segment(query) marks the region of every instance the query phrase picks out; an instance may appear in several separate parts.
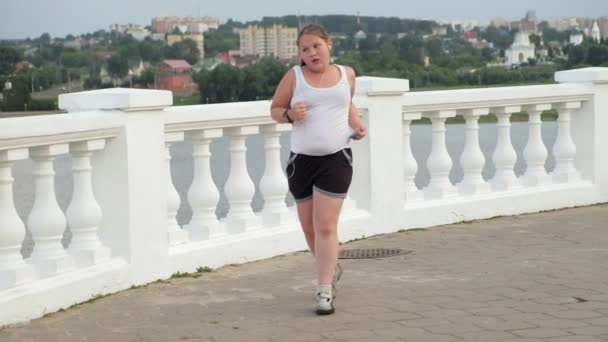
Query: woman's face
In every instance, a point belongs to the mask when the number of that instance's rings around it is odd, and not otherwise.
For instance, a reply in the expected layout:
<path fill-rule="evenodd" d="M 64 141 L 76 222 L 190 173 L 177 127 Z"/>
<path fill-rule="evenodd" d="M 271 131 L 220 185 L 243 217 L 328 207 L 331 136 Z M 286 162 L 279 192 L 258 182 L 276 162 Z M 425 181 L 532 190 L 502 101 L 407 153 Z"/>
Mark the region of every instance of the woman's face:
<path fill-rule="evenodd" d="M 304 34 L 300 37 L 299 44 L 299 50 L 300 58 L 305 62 L 307 67 L 314 71 L 322 71 L 325 67 L 329 65 L 329 60 L 331 44 L 327 42 L 317 35 L 311 34 Z"/>

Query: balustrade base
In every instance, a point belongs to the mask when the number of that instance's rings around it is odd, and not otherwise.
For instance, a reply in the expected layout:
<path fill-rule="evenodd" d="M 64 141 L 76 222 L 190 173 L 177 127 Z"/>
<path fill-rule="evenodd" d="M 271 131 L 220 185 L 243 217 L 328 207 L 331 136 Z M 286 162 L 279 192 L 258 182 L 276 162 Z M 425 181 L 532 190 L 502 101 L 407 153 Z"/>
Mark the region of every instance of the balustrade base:
<path fill-rule="evenodd" d="M 258 214 L 261 218 L 264 226 L 271 225 L 271 226 L 276 225 L 280 225 L 289 223 L 297 221 L 297 212 L 292 211 L 287 209 L 280 212 L 267 212 L 263 211 L 259 214 Z"/>
<path fill-rule="evenodd" d="M 449 186 L 451 187 L 428 187 L 424 189 L 424 199 L 430 200 L 437 199 L 444 199 L 442 198 L 452 197 L 457 195 L 457 191 L 455 187 Z"/>
<path fill-rule="evenodd" d="M 43 278 L 52 276 L 66 272 L 75 268 L 76 264 L 74 258 L 66 253 L 66 255 L 52 259 L 43 259 L 39 258 L 32 260 L 31 259 L 25 260 L 33 266 L 38 277 Z"/>
<path fill-rule="evenodd" d="M 489 193 L 491 191 L 491 187 L 490 184 L 486 183 L 474 183 L 476 184 L 468 183 L 459 183 L 458 185 L 457 183 L 458 193 L 461 195 L 472 195 Z"/>
<path fill-rule="evenodd" d="M 549 175 L 554 182 L 559 183 L 568 183 L 577 182 L 581 180 L 583 180 L 582 179 L 581 175 L 577 172 L 561 173 L 556 173 L 554 172 Z"/>
<path fill-rule="evenodd" d="M 552 179 L 546 174 L 532 174 L 530 175 L 526 174 L 520 177 L 521 186 L 522 185 L 528 187 L 548 185 L 552 183 Z"/>
<path fill-rule="evenodd" d="M 491 181 L 490 182 L 490 186 L 492 191 L 503 191 L 516 190 L 520 188 L 521 188 L 521 183 L 519 179 L 515 177 L 511 178 L 513 179 L 499 179 L 501 180 L 495 179 Z"/>
<path fill-rule="evenodd" d="M 226 224 L 227 230 L 229 234 L 242 233 L 248 231 L 257 230 L 263 228 L 263 221 L 261 217 L 255 216 L 250 217 L 242 218 L 233 218 L 227 217 L 221 220 L 221 222 Z"/>
<path fill-rule="evenodd" d="M 172 245 L 170 246 L 186 243 L 189 241 L 189 231 L 178 227 L 168 231 L 168 237 L 169 245 Z"/>
<path fill-rule="evenodd" d="M 406 191 L 404 195 L 404 199 L 406 203 L 416 202 L 424 200 L 424 192 L 419 190 L 412 190 L 410 191 Z"/>
<path fill-rule="evenodd" d="M 18 266 L 10 269 L 0 270 L 0 290 L 16 286 L 34 280 L 35 276 L 33 268 L 29 265 L 24 263 L 22 266 Z"/>
<path fill-rule="evenodd" d="M 225 224 L 221 222 L 215 222 L 211 223 L 206 223 L 202 224 L 196 223 L 191 223 L 184 226 L 184 230 L 188 233 L 190 241 L 199 241 L 212 239 L 222 237 L 227 235 L 227 229 Z"/>
<path fill-rule="evenodd" d="M 99 264 L 106 261 L 110 260 L 111 256 L 110 250 L 105 247 L 98 247 L 100 248 L 85 250 L 87 249 L 68 249 L 68 253 L 72 256 L 77 266 L 82 267 L 90 266 Z"/>

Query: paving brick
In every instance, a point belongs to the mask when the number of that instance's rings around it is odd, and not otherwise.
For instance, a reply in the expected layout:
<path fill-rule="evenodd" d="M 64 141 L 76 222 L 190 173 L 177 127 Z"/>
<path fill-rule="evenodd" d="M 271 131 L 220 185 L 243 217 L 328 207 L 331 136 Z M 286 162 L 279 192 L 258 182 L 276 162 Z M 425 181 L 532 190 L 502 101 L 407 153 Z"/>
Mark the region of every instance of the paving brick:
<path fill-rule="evenodd" d="M 420 232 L 390 234 L 349 243 L 347 247 L 358 248 L 400 247 L 415 250 L 407 256 L 372 260 L 344 260 L 345 272 L 340 284 L 335 315 L 320 318 L 314 314 L 314 261 L 309 253 L 301 252 L 267 260 L 222 268 L 199 278 L 174 279 L 123 292 L 27 323 L 0 329 L 0 342 L 53 341 L 130 341 L 320 341 L 405 341 L 458 342 L 493 341 L 544 342 L 608 341 L 608 270 L 605 247 L 608 241 L 603 223 L 608 221 L 608 204 L 590 207 L 511 217 L 433 228 Z M 585 298 L 588 302 L 570 301 L 574 296 Z"/>

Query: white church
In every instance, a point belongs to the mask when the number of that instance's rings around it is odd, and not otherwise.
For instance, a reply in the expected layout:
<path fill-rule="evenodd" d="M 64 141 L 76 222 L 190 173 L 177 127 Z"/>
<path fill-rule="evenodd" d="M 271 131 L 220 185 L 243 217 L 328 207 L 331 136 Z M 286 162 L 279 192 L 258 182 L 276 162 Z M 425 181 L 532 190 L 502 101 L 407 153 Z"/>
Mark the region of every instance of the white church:
<path fill-rule="evenodd" d="M 516 65 L 523 63 L 527 63 L 529 58 L 535 58 L 535 46 L 532 44 L 530 42 L 528 33 L 524 31 L 520 31 L 516 33 L 514 41 L 510 48 L 505 51 L 505 64 L 509 66 Z"/>

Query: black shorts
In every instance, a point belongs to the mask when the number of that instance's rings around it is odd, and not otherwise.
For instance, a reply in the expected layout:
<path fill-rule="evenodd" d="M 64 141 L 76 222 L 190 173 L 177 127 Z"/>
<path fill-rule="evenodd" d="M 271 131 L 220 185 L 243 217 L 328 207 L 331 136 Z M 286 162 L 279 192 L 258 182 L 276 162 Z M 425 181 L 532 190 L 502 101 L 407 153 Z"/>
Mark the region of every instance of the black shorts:
<path fill-rule="evenodd" d="M 297 203 L 312 198 L 313 190 L 334 197 L 345 198 L 352 179 L 353 168 L 352 167 L 352 152 L 350 148 L 346 148 L 332 154 L 323 156 L 313 156 L 291 153 L 287 164 L 286 171 L 288 179 L 289 189 Z"/>

